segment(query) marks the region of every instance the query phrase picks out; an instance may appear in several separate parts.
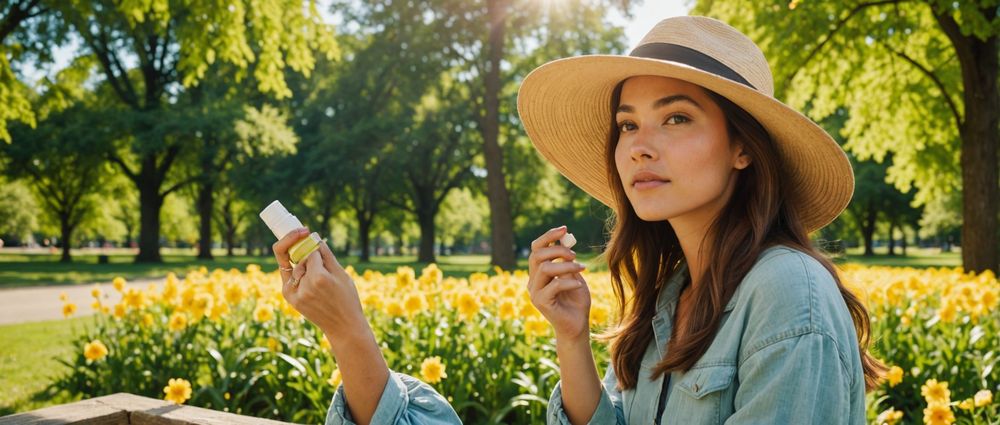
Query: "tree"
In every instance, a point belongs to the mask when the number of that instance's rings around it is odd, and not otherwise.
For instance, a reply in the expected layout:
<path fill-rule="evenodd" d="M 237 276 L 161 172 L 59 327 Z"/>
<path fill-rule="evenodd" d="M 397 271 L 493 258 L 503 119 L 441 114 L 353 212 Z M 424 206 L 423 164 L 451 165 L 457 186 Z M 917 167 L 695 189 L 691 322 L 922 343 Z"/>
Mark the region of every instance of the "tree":
<path fill-rule="evenodd" d="M 10 181 L 0 174 L 0 240 L 4 241 L 2 246 L 10 246 L 12 240 L 17 244 L 21 244 L 35 231 L 38 226 L 36 215 L 38 207 L 32 194 L 22 181 Z"/>
<path fill-rule="evenodd" d="M 2 149 L 8 172 L 13 176 L 27 179 L 47 213 L 52 215 L 59 226 L 62 251 L 61 262 L 72 262 L 70 251 L 74 232 L 97 205 L 95 196 L 107 171 L 104 165 L 103 153 L 109 145 L 109 134 L 102 125 L 94 125 L 108 118 L 97 113 L 87 105 L 79 105 L 45 116 L 36 130 L 23 125 L 11 127 L 13 142 Z"/>
<path fill-rule="evenodd" d="M 61 24 L 53 15 L 49 7 L 41 0 L 10 0 L 0 6 L 0 105 L 5 105 L 0 110 L 0 140 L 10 143 L 11 138 L 6 125 L 10 121 L 20 121 L 32 127 L 36 125 L 36 117 L 30 102 L 30 89 L 19 81 L 11 65 L 21 60 L 31 61 L 35 67 L 51 60 L 48 40 L 55 44 L 62 41 L 63 31 Z"/>
<path fill-rule="evenodd" d="M 135 184 L 140 195 L 141 225 L 137 262 L 159 262 L 160 210 L 166 196 L 194 180 L 190 179 L 169 182 L 173 165 L 190 140 L 183 136 L 182 114 L 176 112 L 172 100 L 179 90 L 195 85 L 202 80 L 212 63 L 224 63 L 236 69 L 237 78 L 247 78 L 250 70 L 260 92 L 282 97 L 291 95 L 282 74 L 286 66 L 298 72 L 309 73 L 314 65 L 313 47 L 332 55 L 335 51 L 330 29 L 322 22 L 312 1 L 306 9 L 301 1 L 289 0 L 274 2 L 255 0 L 215 3 L 156 0 L 144 2 L 121 2 L 106 0 L 79 0 L 68 2 L 54 2 L 53 6 L 83 43 L 83 54 L 97 57 L 105 79 L 115 93 L 128 120 L 130 139 L 122 151 L 108 156 Z M 133 69 L 127 68 L 130 59 L 139 65 Z"/>
<path fill-rule="evenodd" d="M 454 30 L 453 53 L 466 69 L 460 81 L 467 81 L 472 89 L 472 102 L 478 114 L 478 128 L 482 137 L 486 171 L 487 193 L 490 209 L 492 247 L 491 263 L 506 269 L 516 268 L 514 222 L 500 138 L 504 125 L 520 126 L 516 116 L 516 89 L 520 80 L 531 69 L 545 61 L 577 54 L 614 52 L 621 48 L 622 31 L 607 20 L 609 8 L 618 8 L 628 16 L 632 0 L 602 0 L 598 1 L 570 0 L 551 2 L 532 0 L 451 0 L 444 3 L 446 13 L 466 17 L 464 25 Z"/>
<path fill-rule="evenodd" d="M 12 126 L 12 143 L 6 146 L 0 145 L 6 171 L 13 177 L 27 179 L 44 209 L 58 223 L 62 248 L 61 262 L 72 262 L 70 251 L 74 232 L 96 205 L 95 195 L 107 179 L 104 158 L 116 134 L 108 122 L 112 121 L 102 106 L 101 86 L 94 92 L 85 90 L 83 86 L 92 74 L 94 63 L 90 57 L 80 57 L 56 75 L 54 80 L 46 78 L 43 82 L 43 94 L 33 96 L 32 109 L 38 111 L 41 124 L 36 130 L 25 124 Z"/>
<path fill-rule="evenodd" d="M 343 63 L 326 64 L 337 77 L 320 82 L 310 89 L 301 91 L 302 107 L 297 117 L 298 129 L 303 138 L 302 155 L 308 155 L 309 161 L 303 161 L 303 184 L 319 186 L 317 192 L 327 192 L 326 199 L 319 205 L 331 205 L 333 197 L 343 195 L 342 201 L 355 211 L 363 261 L 369 261 L 371 232 L 377 216 L 393 194 L 403 194 L 401 185 L 390 181 L 390 172 L 399 167 L 420 171 L 434 164 L 415 162 L 401 146 L 415 143 L 414 110 L 428 90 L 448 67 L 445 23 L 451 19 L 435 14 L 432 18 L 425 14 L 426 5 L 418 2 L 383 0 L 369 3 L 346 2 L 334 4 L 334 10 L 359 25 L 357 31 L 343 36 L 339 42 L 345 51 Z M 331 192 L 331 188 L 345 187 L 342 193 Z M 394 161 L 398 155 L 403 161 Z"/>
<path fill-rule="evenodd" d="M 209 94 L 210 100 L 202 98 L 204 86 L 191 89 L 195 99 L 190 110 L 186 112 L 189 133 L 196 144 L 193 150 L 191 173 L 195 191 L 194 197 L 199 219 L 199 237 L 197 258 L 205 260 L 214 259 L 211 253 L 213 216 L 215 212 L 215 194 L 227 169 L 233 165 L 236 155 L 261 155 L 268 156 L 293 153 L 298 137 L 287 124 L 287 119 L 282 111 L 265 103 L 260 109 L 245 105 L 246 99 L 240 96 L 228 96 L 218 93 Z M 215 90 L 226 91 L 227 87 L 216 87 Z"/>
<path fill-rule="evenodd" d="M 919 206 L 960 191 L 962 198 L 962 260 L 967 271 L 999 270 L 1000 260 L 998 239 L 1000 200 L 998 149 L 1000 145 L 1000 92 L 998 88 L 998 37 L 1000 26 L 997 1 L 957 2 L 942 0 L 856 0 L 841 2 L 800 1 L 744 2 L 736 0 L 703 0 L 693 12 L 721 18 L 749 34 L 760 45 L 774 65 L 777 94 L 796 107 L 811 103 L 810 115 L 818 121 L 843 105 L 851 115 L 843 132 L 849 141 L 845 147 L 862 159 L 881 158 L 891 151 L 895 156 L 894 165 L 887 170 L 889 180 L 904 192 L 916 185 L 915 201 Z M 935 120 L 927 117 L 947 117 Z"/>
<path fill-rule="evenodd" d="M 436 218 L 441 245 L 468 251 L 472 244 L 488 236 L 489 222 L 489 215 L 488 202 L 483 195 L 474 191 L 467 187 L 463 187 L 449 192 L 441 206 L 440 211 Z"/>
<path fill-rule="evenodd" d="M 435 262 L 436 217 L 447 195 L 471 176 L 471 165 L 478 152 L 477 146 L 479 141 L 474 135 L 475 120 L 460 100 L 462 89 L 451 81 L 443 81 L 441 87 L 427 94 L 417 112 L 417 122 L 413 131 L 402 138 L 399 150 L 394 157 L 399 165 L 391 168 L 400 176 L 408 195 L 405 201 L 389 201 L 394 205 L 415 215 L 420 228 L 420 243 L 418 251 L 418 262 Z"/>

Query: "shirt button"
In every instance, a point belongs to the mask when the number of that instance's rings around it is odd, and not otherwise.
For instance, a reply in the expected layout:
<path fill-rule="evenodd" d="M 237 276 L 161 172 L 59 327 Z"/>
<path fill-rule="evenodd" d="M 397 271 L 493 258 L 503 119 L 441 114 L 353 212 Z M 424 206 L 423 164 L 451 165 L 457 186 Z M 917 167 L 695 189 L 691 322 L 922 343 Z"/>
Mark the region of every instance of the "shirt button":
<path fill-rule="evenodd" d="M 693 391 L 697 392 L 699 390 L 699 386 L 698 384 L 694 384 L 692 388 L 693 390 Z"/>

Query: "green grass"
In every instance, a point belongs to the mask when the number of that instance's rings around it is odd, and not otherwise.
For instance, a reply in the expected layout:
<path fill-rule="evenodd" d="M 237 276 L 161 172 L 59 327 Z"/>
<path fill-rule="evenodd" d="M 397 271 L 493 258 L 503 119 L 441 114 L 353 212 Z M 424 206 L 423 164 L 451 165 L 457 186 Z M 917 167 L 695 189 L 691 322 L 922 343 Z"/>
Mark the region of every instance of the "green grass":
<path fill-rule="evenodd" d="M 197 259 L 192 251 L 184 254 L 175 250 L 163 253 L 164 262 L 159 264 L 133 264 L 133 255 L 115 254 L 109 255 L 109 264 L 97 264 L 97 256 L 93 254 L 74 255 L 73 263 L 60 263 L 58 254 L 25 254 L 0 251 L 0 288 L 81 284 L 110 281 L 119 275 L 129 280 L 145 278 L 161 278 L 171 271 L 182 277 L 189 271 L 203 266 L 211 270 L 217 268 L 227 269 L 234 268 L 243 270 L 250 264 L 257 264 L 269 271 L 277 267 L 272 256 L 261 257 L 241 255 L 230 257 L 217 254 L 215 260 L 207 261 Z M 492 272 L 489 255 L 455 255 L 438 257 L 437 264 L 447 276 L 466 276 L 475 272 Z M 371 258 L 371 262 L 360 262 L 358 257 L 342 257 L 337 259 L 345 266 L 352 265 L 360 272 L 369 269 L 385 273 L 394 272 L 398 266 L 410 266 L 419 272 L 427 263 L 416 262 L 416 256 L 386 256 Z M 579 260 L 586 262 L 594 258 L 595 254 L 579 254 Z M 518 263 L 518 268 L 527 269 L 527 259 L 521 259 Z M 591 270 L 596 271 L 606 269 L 598 264 L 592 264 Z"/>
<path fill-rule="evenodd" d="M 936 248 L 907 248 L 907 256 L 900 255 L 901 250 L 897 247 L 895 256 L 886 255 L 888 251 L 886 247 L 874 248 L 875 255 L 867 257 L 863 256 L 863 248 L 856 248 L 848 249 L 846 257 L 837 260 L 838 263 L 844 262 L 855 263 L 870 266 L 888 266 L 921 268 L 936 267 L 954 267 L 961 266 L 961 251 L 942 253 Z"/>
<path fill-rule="evenodd" d="M 72 335 L 82 327 L 88 318 L 81 317 L 72 319 L 63 319 L 52 321 L 0 326 L 0 377 L 0 416 L 27 411 L 71 401 L 66 395 L 51 395 L 45 392 L 46 387 L 59 375 L 66 371 L 66 367 L 60 363 L 57 359 L 67 359 L 76 348 L 71 345 Z"/>

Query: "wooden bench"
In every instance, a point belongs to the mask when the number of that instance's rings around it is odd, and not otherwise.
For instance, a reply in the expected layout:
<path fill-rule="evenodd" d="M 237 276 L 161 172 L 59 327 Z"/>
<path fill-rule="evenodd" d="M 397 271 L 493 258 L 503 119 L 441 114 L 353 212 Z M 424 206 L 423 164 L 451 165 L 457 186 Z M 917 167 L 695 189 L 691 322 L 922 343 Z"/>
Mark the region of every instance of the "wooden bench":
<path fill-rule="evenodd" d="M 224 424 L 245 425 L 276 425 L 289 423 L 267 419 L 257 418 L 184 405 L 177 405 L 161 400 L 144 397 L 127 393 L 118 393 L 71 403 L 0 417 L 0 425 L 44 424 L 117 425 L 220 425 Z"/>

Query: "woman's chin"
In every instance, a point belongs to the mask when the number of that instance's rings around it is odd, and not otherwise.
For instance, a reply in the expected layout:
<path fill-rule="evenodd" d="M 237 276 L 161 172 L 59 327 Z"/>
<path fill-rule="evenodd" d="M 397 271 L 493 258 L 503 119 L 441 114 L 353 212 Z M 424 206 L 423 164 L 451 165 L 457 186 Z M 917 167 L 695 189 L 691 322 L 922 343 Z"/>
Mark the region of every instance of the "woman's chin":
<path fill-rule="evenodd" d="M 662 209 L 654 208 L 643 208 L 641 205 L 638 209 L 633 205 L 637 216 L 643 221 L 652 222 L 664 221 L 668 219 L 670 215 L 668 212 Z"/>

